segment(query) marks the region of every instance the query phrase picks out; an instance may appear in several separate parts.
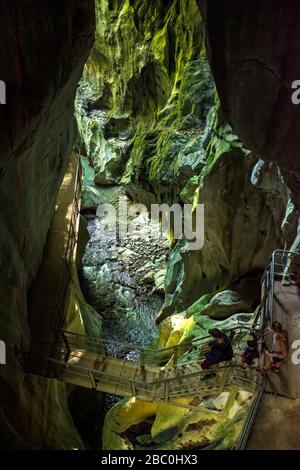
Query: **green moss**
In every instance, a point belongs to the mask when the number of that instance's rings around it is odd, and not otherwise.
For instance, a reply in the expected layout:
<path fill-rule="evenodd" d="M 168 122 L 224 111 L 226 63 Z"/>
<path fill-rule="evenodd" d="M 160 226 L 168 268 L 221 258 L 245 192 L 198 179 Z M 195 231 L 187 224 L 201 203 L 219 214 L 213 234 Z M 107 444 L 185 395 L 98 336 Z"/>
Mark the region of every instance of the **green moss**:
<path fill-rule="evenodd" d="M 204 129 L 206 116 L 213 102 L 214 87 L 205 55 L 204 42 L 204 31 L 198 6 L 195 0 L 172 1 L 167 5 L 162 1 L 151 0 L 146 4 L 140 0 L 118 3 L 96 0 L 96 16 L 97 26 L 94 49 L 86 66 L 82 85 L 91 106 L 109 106 L 107 121 L 110 116 L 121 117 L 125 114 L 133 119 L 133 146 L 121 180 L 123 184 L 136 184 L 155 194 L 158 199 L 173 202 L 190 179 L 201 166 L 200 161 L 203 157 L 201 137 Z M 96 166 L 96 173 L 101 174 L 101 161 L 110 153 L 112 160 L 114 154 L 104 142 L 99 127 L 82 107 L 78 107 L 78 119 L 81 138 L 85 142 L 87 154 Z M 122 171 L 121 164 L 116 170 Z"/>

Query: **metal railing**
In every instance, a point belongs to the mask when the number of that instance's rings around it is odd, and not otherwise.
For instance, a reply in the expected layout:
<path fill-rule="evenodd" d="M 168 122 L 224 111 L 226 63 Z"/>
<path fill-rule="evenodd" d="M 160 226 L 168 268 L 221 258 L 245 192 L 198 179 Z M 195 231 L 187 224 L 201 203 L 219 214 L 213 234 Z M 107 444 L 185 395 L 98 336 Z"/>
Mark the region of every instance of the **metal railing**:
<path fill-rule="evenodd" d="M 248 440 L 258 409 L 260 403 L 266 386 L 266 381 L 267 381 L 266 377 L 261 377 L 259 386 L 257 391 L 253 399 L 244 425 L 237 441 L 234 447 L 235 450 L 241 450 L 245 449 Z"/>
<path fill-rule="evenodd" d="M 138 363 L 142 372 L 156 368 L 166 366 L 172 359 L 172 368 L 176 369 L 177 367 L 193 363 L 200 360 L 204 357 L 204 353 L 203 349 L 212 338 L 209 334 L 201 338 L 192 339 L 189 341 L 185 341 L 177 345 L 165 348 L 145 348 L 135 344 L 119 342 L 92 337 L 66 331 L 60 331 L 61 339 L 57 349 L 60 351 L 61 357 L 66 363 L 70 356 L 83 353 L 83 352 L 95 354 L 104 357 L 109 356 L 121 360 Z M 255 329 L 258 336 L 263 335 L 263 320 L 261 317 L 259 325 L 256 317 L 257 323 L 241 323 L 233 327 L 223 330 L 229 337 L 234 349 L 238 349 L 246 334 Z M 184 358 L 184 353 L 194 352 L 192 360 L 188 357 Z"/>
<path fill-rule="evenodd" d="M 300 253 L 292 251 L 278 249 L 273 252 L 270 261 L 265 270 L 262 280 L 262 300 L 259 308 L 264 311 L 263 316 L 268 324 L 273 323 L 274 293 L 274 283 L 276 280 L 285 283 L 296 283 L 299 278 L 300 268 Z M 262 381 L 255 398 L 252 403 L 244 426 L 234 449 L 244 449 L 246 445 L 260 402 L 261 401 L 266 384 L 267 378 L 263 376 Z"/>
<path fill-rule="evenodd" d="M 262 281 L 263 301 L 261 304 L 264 311 L 264 315 L 269 325 L 273 320 L 274 285 L 275 279 L 284 282 L 289 282 L 294 283 L 298 281 L 300 270 L 300 253 L 292 251 L 278 249 L 273 252 L 270 261 L 265 270 Z"/>
<path fill-rule="evenodd" d="M 203 348 L 212 337 L 208 336 L 187 340 L 175 346 L 164 348 L 145 348 L 137 345 L 90 337 L 73 333 L 60 329 L 58 333 L 58 342 L 56 346 L 56 354 L 52 357 L 45 357 L 52 365 L 58 379 L 95 389 L 148 401 L 163 401 L 191 408 L 193 406 L 178 404 L 178 398 L 186 396 L 211 396 L 231 387 L 251 391 L 253 398 L 246 422 L 235 448 L 243 448 L 246 442 L 265 387 L 265 379 L 256 374 L 255 367 L 242 368 L 234 359 L 227 363 L 221 363 L 210 371 L 205 371 L 200 368 L 190 371 L 189 366 L 197 367 L 204 356 Z M 300 267 L 300 253 L 282 250 L 275 250 L 262 278 L 262 295 L 260 305 L 252 322 L 239 322 L 236 326 L 223 330 L 230 337 L 235 353 L 242 348 L 246 333 L 254 329 L 260 338 L 260 347 L 262 346 L 264 329 L 272 320 L 274 293 L 274 281 L 287 279 L 292 282 L 297 281 Z M 78 198 L 81 176 L 78 166 L 73 207 L 77 217 L 72 217 L 65 257 L 67 271 L 73 261 L 74 250 L 77 242 L 75 229 L 79 210 Z M 62 289 L 62 294 L 58 301 L 60 315 L 65 310 L 68 286 Z M 130 364 L 136 368 L 137 378 L 124 377 L 120 372 Z M 114 361 L 119 364 L 116 372 L 105 370 L 108 361 Z M 189 360 L 189 355 L 194 349 L 193 359 Z M 163 377 L 159 377 L 159 371 L 163 367 Z M 156 372 L 155 379 L 151 378 L 152 371 Z M 61 322 L 64 326 L 64 318 L 62 314 Z M 88 362 L 90 354 L 92 362 Z M 164 368 L 168 364 L 169 368 Z"/>
<path fill-rule="evenodd" d="M 129 397 L 136 397 L 145 401 L 173 401 L 185 396 L 205 396 L 218 395 L 226 388 L 234 385 L 255 394 L 260 379 L 257 375 L 254 367 L 243 368 L 239 365 L 240 343 L 253 326 L 249 324 L 232 327 L 226 331 L 230 338 L 237 358 L 218 365 L 214 368 L 211 376 L 211 371 L 202 370 L 200 364 L 204 357 L 203 347 L 212 336 L 206 336 L 200 340 L 195 340 L 173 347 L 162 349 L 145 349 L 139 346 L 87 337 L 69 332 L 61 332 L 62 340 L 55 357 L 45 357 L 52 366 L 58 379 L 71 383 L 106 392 Z M 197 358 L 190 361 L 181 361 L 167 369 L 163 367 L 172 355 L 179 354 L 180 350 L 178 346 L 183 346 L 184 353 L 191 347 L 196 347 Z M 107 349 L 114 350 L 114 356 L 109 358 L 106 354 Z M 134 369 L 134 378 L 125 377 L 124 372 L 129 371 L 129 377 Z M 126 357 L 129 352 L 131 360 Z"/>
<path fill-rule="evenodd" d="M 60 276 L 59 287 L 56 298 L 56 313 L 53 317 L 53 328 L 56 330 L 61 330 L 64 328 L 66 319 L 65 314 L 66 308 L 72 276 L 72 268 L 74 261 L 75 250 L 78 241 L 77 237 L 78 225 L 78 220 L 80 213 L 80 198 L 82 186 L 82 167 L 79 158 L 77 158 L 77 162 L 75 179 L 71 215 L 64 258 L 64 268 L 62 271 Z"/>

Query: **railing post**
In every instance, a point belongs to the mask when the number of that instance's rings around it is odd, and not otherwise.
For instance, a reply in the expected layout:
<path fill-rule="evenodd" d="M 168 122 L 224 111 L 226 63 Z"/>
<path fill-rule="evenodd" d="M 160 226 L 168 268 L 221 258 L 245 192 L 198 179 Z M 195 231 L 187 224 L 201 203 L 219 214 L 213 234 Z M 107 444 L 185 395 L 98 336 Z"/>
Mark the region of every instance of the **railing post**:
<path fill-rule="evenodd" d="M 136 391 L 135 382 L 131 380 L 130 383 L 132 397 L 135 397 L 136 395 Z"/>
<path fill-rule="evenodd" d="M 92 385 L 92 387 L 95 391 L 97 388 L 93 374 L 91 370 L 88 370 L 88 374 Z"/>
<path fill-rule="evenodd" d="M 273 307 L 274 289 L 274 285 L 275 267 L 275 253 L 274 251 L 272 258 L 271 268 L 270 275 L 270 317 L 270 323 L 272 323 L 273 319 Z"/>
<path fill-rule="evenodd" d="M 227 416 L 234 403 L 238 390 L 238 388 L 234 386 L 232 386 L 231 388 L 230 386 L 230 391 L 229 396 L 226 403 L 224 408 L 223 411 L 224 416 Z"/>
<path fill-rule="evenodd" d="M 173 368 L 177 369 L 175 368 L 177 368 L 178 354 L 178 345 L 176 345 L 174 350 L 173 359 Z"/>
<path fill-rule="evenodd" d="M 168 402 L 169 398 L 169 383 L 167 379 L 165 379 L 164 384 L 164 401 L 167 402 Z"/>
<path fill-rule="evenodd" d="M 145 360 L 144 351 L 141 351 L 140 356 L 140 366 L 142 375 L 145 376 L 146 371 L 145 368 Z"/>
<path fill-rule="evenodd" d="M 62 335 L 63 341 L 66 347 L 66 353 L 64 358 L 64 362 L 67 364 L 70 357 L 71 351 L 71 349 L 68 342 L 66 335 L 63 333 Z"/>
<path fill-rule="evenodd" d="M 227 382 L 229 378 L 230 372 L 230 370 L 228 366 L 226 365 L 224 369 L 224 371 L 221 377 L 220 384 L 219 383 L 218 393 L 221 394 L 223 392 Z"/>

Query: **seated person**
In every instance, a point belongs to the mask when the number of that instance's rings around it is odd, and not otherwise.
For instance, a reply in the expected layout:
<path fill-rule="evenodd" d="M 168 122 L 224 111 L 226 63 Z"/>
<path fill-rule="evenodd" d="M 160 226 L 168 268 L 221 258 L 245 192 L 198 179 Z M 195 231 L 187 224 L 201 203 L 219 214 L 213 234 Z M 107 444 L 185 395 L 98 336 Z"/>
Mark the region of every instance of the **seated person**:
<path fill-rule="evenodd" d="M 259 357 L 258 342 L 257 337 L 254 331 L 250 332 L 251 337 L 252 338 L 247 341 L 247 347 L 241 356 L 241 362 L 246 364 L 248 365 L 252 365 L 254 360 L 255 359 Z"/>
<path fill-rule="evenodd" d="M 288 335 L 287 330 L 284 330 L 280 322 L 274 321 L 271 328 L 270 327 L 266 328 L 266 334 L 272 335 L 272 344 L 273 346 L 272 351 L 267 351 L 267 355 L 266 360 L 264 365 L 262 369 L 257 369 L 257 371 L 263 374 L 267 373 L 270 369 L 276 373 L 278 373 L 280 369 L 281 362 L 288 357 Z"/>
<path fill-rule="evenodd" d="M 233 356 L 233 352 L 231 344 L 227 336 L 218 329 L 214 327 L 214 329 L 209 330 L 209 334 L 213 337 L 213 340 L 209 342 L 208 347 L 209 345 L 209 351 L 205 353 L 206 359 L 201 363 L 201 368 L 205 370 L 209 369 L 211 366 L 216 364 L 220 362 L 231 360 Z"/>

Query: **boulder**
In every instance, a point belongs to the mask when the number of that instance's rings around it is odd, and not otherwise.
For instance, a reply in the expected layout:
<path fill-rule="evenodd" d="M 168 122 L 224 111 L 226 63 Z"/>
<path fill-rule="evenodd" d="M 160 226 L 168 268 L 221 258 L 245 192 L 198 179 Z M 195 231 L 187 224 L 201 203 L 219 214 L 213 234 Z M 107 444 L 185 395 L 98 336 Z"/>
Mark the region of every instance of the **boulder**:
<path fill-rule="evenodd" d="M 216 294 L 207 305 L 203 308 L 202 313 L 209 316 L 210 318 L 219 320 L 220 319 L 224 319 L 229 317 L 236 313 L 249 312 L 251 311 L 251 301 L 245 299 L 240 296 L 238 292 L 233 291 L 229 290 L 225 290 Z"/>

